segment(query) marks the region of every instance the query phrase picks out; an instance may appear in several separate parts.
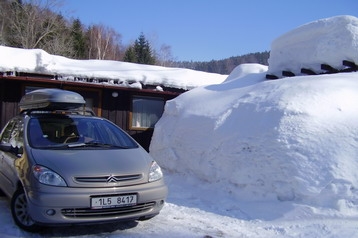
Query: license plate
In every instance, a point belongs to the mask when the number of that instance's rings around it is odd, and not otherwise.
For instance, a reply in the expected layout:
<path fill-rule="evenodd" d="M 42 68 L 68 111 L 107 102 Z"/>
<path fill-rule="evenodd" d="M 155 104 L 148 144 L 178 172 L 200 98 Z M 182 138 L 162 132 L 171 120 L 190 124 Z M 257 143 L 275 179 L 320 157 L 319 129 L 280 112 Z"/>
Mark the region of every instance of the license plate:
<path fill-rule="evenodd" d="M 136 205 L 137 203 L 137 195 L 135 194 L 131 194 L 127 195 L 110 196 L 96 197 L 92 197 L 91 200 L 91 208 L 93 209 L 97 209 L 115 207 L 125 206 Z"/>

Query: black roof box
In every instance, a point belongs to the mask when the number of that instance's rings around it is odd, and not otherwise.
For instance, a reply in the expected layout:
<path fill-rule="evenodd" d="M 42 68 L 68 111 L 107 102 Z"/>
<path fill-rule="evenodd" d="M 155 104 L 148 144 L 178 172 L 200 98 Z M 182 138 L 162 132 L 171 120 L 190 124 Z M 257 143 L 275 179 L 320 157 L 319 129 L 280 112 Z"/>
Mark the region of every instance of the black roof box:
<path fill-rule="evenodd" d="M 29 110 L 39 109 L 46 110 L 65 110 L 77 108 L 85 105 L 85 100 L 80 94 L 70 91 L 58 89 L 39 89 L 28 93 L 21 98 L 19 105 L 20 111 Z"/>

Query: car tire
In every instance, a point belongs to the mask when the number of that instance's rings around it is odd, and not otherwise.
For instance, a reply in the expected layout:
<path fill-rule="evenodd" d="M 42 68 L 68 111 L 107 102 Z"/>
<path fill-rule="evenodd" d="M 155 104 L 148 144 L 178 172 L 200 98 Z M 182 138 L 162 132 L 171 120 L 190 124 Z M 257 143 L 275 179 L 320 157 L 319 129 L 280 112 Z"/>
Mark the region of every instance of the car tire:
<path fill-rule="evenodd" d="M 23 189 L 22 190 L 21 188 L 16 191 L 12 197 L 11 202 L 11 211 L 13 219 L 17 226 L 24 230 L 31 232 L 35 232 L 39 230 L 41 228 L 36 223 L 30 216 L 28 212 L 28 201 Z"/>

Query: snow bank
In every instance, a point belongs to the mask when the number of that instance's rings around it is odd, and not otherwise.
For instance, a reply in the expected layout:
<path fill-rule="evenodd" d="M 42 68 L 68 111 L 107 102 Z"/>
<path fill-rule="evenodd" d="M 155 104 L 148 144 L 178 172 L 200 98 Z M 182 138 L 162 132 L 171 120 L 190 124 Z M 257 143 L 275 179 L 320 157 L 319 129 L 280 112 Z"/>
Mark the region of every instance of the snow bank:
<path fill-rule="evenodd" d="M 358 36 L 358 30 L 342 32 L 341 28 L 353 29 L 352 23 L 358 20 L 349 16 L 320 20 L 287 34 L 274 43 L 271 53 L 269 70 L 266 66 L 251 64 L 238 66 L 223 83 L 196 88 L 166 103 L 164 115 L 156 125 L 150 148 L 151 155 L 166 169 L 199 178 L 208 182 L 222 185 L 223 190 L 231 192 L 238 200 L 279 200 L 284 201 L 293 200 L 342 210 L 356 207 L 358 196 L 358 148 L 358 108 L 355 104 L 358 100 L 358 73 L 342 73 L 329 75 L 301 76 L 270 81 L 264 79 L 267 72 L 288 67 L 297 66 L 301 67 L 301 62 L 308 62 L 313 65 L 324 61 L 333 65 L 332 59 L 341 61 L 347 57 L 348 50 L 339 50 L 333 54 L 327 52 L 334 41 L 333 47 L 344 45 L 351 50 L 350 55 L 358 55 L 356 44 L 346 40 Z M 321 29 L 324 22 L 331 24 L 331 32 L 324 41 L 320 34 L 327 29 Z M 319 43 L 322 54 L 302 52 L 305 45 L 311 52 Z M 297 39 L 297 32 L 307 36 Z M 317 32 L 316 37 L 311 37 L 310 32 Z M 303 33 L 308 26 L 308 34 Z M 339 27 L 333 27 L 335 22 Z"/>
<path fill-rule="evenodd" d="M 342 60 L 348 60 L 354 62 L 358 62 L 358 18 L 351 16 L 339 16 L 335 17 L 323 19 L 306 24 L 295 29 L 279 37 L 272 42 L 269 63 L 269 74 L 281 75 L 281 71 L 286 70 L 293 72 L 298 76 L 302 68 L 307 68 L 318 72 L 322 72 L 320 65 L 324 63 L 329 65 L 337 69 L 343 69 Z"/>
<path fill-rule="evenodd" d="M 39 49 L 22 49 L 0 46 L 0 71 L 11 71 L 35 73 L 59 75 L 61 80 L 74 80 L 75 77 L 82 78 L 87 78 L 104 79 L 106 83 L 118 85 L 122 87 L 138 87 L 138 83 L 145 85 L 154 85 L 177 88 L 186 90 L 205 85 L 219 83 L 225 80 L 228 75 L 223 75 L 180 68 L 172 68 L 156 66 L 130 63 L 126 62 L 103 60 L 75 60 L 60 56 L 51 55 L 44 51 Z"/>
<path fill-rule="evenodd" d="M 341 74 L 322 76 L 298 77 L 294 80 L 290 78 L 273 81 L 264 81 L 264 73 L 257 73 L 254 78 L 251 74 L 223 84 L 209 86 L 192 90 L 167 103 L 164 116 L 156 125 L 150 149 L 151 153 L 165 169 L 195 176 L 211 183 L 220 183 L 240 199 L 257 200 L 273 199 L 286 200 L 304 200 L 322 205 L 333 206 L 341 199 L 349 201 L 358 195 L 358 159 L 358 126 L 356 122 L 358 117 L 358 108 L 354 105 L 358 98 L 358 73 Z M 241 86 L 240 81 L 249 81 L 247 77 L 254 81 L 262 81 L 248 86 Z M 192 98 L 200 98 L 197 102 Z"/>

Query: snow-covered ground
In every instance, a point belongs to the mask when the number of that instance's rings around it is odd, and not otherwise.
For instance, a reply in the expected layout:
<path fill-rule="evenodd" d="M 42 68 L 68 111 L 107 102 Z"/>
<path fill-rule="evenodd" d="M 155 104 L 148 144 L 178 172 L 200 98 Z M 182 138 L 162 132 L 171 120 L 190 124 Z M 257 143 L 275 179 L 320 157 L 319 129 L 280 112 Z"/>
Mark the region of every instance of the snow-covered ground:
<path fill-rule="evenodd" d="M 107 237 L 112 238 L 116 237 L 137 238 L 153 237 L 164 238 L 206 238 L 213 237 L 217 238 L 224 237 L 230 238 L 245 237 L 275 238 L 284 237 L 338 237 L 357 237 L 358 231 L 358 217 L 339 214 L 338 210 L 317 207 L 293 202 L 267 201 L 257 202 L 241 201 L 235 198 L 231 194 L 226 192 L 217 184 L 199 180 L 193 176 L 181 175 L 177 173 L 165 172 L 166 177 L 170 190 L 168 201 L 160 214 L 151 220 L 139 222 L 132 222 L 113 224 L 106 224 L 90 226 L 57 227 L 47 229 L 38 234 L 30 234 L 19 229 L 12 221 L 8 203 L 4 197 L 0 197 L 0 219 L 1 223 L 0 230 L 1 237 L 7 238 L 14 237 Z"/>
<path fill-rule="evenodd" d="M 358 19 L 350 16 L 339 16 L 313 22 L 297 28 L 273 41 L 269 67 L 256 64 L 239 65 L 224 81 L 201 86 L 183 94 L 167 103 L 162 117 L 156 125 L 149 152 L 163 168 L 169 189 L 169 198 L 161 213 L 150 221 L 47 229 L 38 234 L 30 234 L 20 230 L 12 222 L 7 199 L 0 197 L 0 234 L 5 237 L 203 237 L 358 237 L 358 108 L 358 72 L 316 75 L 312 76 L 300 75 L 299 69 L 305 67 L 321 73 L 319 66 L 322 62 L 343 70 L 342 59 L 358 63 Z M 299 76 L 266 81 L 265 74 L 278 74 L 283 70 L 291 71 Z"/>

